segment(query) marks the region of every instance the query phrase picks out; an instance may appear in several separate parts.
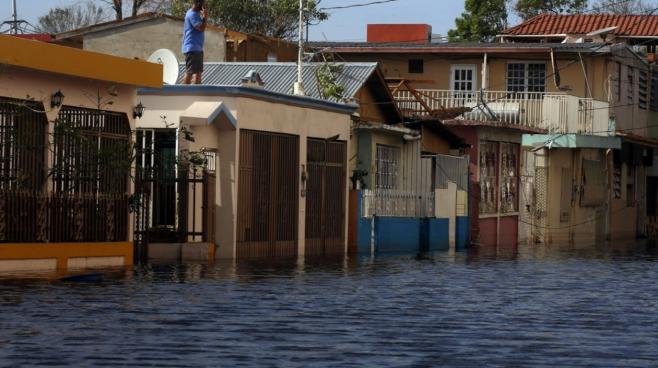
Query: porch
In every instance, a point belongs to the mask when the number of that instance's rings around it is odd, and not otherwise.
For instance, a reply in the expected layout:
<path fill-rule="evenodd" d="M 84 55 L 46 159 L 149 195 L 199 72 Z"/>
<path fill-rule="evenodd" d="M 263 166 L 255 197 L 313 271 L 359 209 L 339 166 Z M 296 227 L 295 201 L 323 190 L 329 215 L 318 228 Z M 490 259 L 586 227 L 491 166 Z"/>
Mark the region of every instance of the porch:
<path fill-rule="evenodd" d="M 589 98 L 581 98 L 563 93 L 545 92 L 479 91 L 416 89 L 407 81 L 398 82 L 396 80 L 389 86 L 399 108 L 405 117 L 412 119 L 434 117 L 443 120 L 455 120 L 494 122 L 506 127 L 515 127 L 550 133 L 567 133 L 601 135 L 607 135 L 615 130 L 614 121 L 610 121 L 610 103 Z"/>

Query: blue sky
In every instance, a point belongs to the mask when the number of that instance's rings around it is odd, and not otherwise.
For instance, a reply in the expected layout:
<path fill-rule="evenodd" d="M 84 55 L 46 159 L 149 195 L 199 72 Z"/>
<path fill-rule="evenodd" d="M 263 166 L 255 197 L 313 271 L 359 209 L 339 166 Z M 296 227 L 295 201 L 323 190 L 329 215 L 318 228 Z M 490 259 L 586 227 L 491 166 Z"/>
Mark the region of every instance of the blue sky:
<path fill-rule="evenodd" d="M 311 27 L 310 38 L 314 40 L 323 40 L 327 39 L 333 41 L 356 41 L 365 39 L 366 23 L 426 23 L 432 25 L 434 33 L 445 34 L 454 24 L 454 20 L 463 10 L 463 1 L 459 0 L 399 0 L 394 2 L 366 7 L 332 11 L 330 19 L 320 25 Z M 20 17 L 34 24 L 40 15 L 45 14 L 51 7 L 64 6 L 81 2 L 81 0 L 17 0 Z M 322 0 L 321 6 L 330 7 L 369 2 L 373 0 Z M 11 0 L 0 0 L 0 22 L 8 19 L 11 15 Z"/>

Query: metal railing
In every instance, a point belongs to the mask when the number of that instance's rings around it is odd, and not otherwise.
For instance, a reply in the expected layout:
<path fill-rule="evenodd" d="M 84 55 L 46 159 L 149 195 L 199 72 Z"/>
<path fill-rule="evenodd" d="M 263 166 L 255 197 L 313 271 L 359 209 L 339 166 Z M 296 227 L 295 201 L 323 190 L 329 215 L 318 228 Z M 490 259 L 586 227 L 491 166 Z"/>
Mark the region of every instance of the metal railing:
<path fill-rule="evenodd" d="M 128 240 L 128 232 L 129 202 L 127 194 L 80 194 L 58 193 L 46 194 L 22 191 L 0 191 L 0 243 L 65 242 L 101 242 L 124 241 Z"/>
<path fill-rule="evenodd" d="M 435 217 L 435 197 L 434 192 L 421 193 L 384 189 L 378 189 L 374 190 L 363 190 L 363 197 L 362 217 L 369 218 L 373 216 L 392 217 L 403 217 L 418 218 Z"/>
<path fill-rule="evenodd" d="M 394 91 L 394 97 L 398 106 L 404 115 L 408 117 L 421 117 L 461 108 L 466 109 L 456 118 L 463 120 L 486 121 L 492 121 L 529 128 L 539 129 L 559 133 L 573 133 L 588 134 L 607 130 L 609 111 L 607 102 L 599 101 L 589 98 L 582 98 L 561 93 L 539 92 L 478 91 L 472 92 L 446 90 L 415 89 Z"/>

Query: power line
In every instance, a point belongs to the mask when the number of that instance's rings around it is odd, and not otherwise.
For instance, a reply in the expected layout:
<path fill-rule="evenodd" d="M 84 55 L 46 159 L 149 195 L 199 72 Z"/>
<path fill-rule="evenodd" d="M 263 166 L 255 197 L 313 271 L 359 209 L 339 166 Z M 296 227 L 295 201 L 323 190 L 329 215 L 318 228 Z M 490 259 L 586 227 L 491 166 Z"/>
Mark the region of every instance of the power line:
<path fill-rule="evenodd" d="M 334 10 L 347 9 L 359 7 L 363 7 L 388 3 L 400 1 L 398 0 L 379 0 L 381 1 L 376 1 L 365 3 L 355 4 L 342 6 L 326 7 L 318 9 L 321 11 L 324 10 Z"/>

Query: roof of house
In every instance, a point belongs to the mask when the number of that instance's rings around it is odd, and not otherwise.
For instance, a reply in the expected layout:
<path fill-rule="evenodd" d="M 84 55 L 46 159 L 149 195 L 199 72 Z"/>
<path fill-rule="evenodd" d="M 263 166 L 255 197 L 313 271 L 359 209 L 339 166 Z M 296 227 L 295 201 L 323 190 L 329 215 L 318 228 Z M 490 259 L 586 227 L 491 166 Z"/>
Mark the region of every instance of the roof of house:
<path fill-rule="evenodd" d="M 165 14 L 152 12 L 143 13 L 133 17 L 128 17 L 121 20 L 114 20 L 100 23 L 61 33 L 55 35 L 56 40 L 61 40 L 73 38 L 84 35 L 113 29 L 152 20 L 161 19 L 166 19 L 183 22 L 184 19 Z M 224 28 L 208 25 L 208 29 L 210 29 L 221 32 L 225 32 Z"/>
<path fill-rule="evenodd" d="M 53 40 L 53 36 L 49 34 L 18 34 L 16 35 L 12 35 L 12 36 L 24 39 L 35 40 L 45 42 L 50 42 Z"/>
<path fill-rule="evenodd" d="M 586 34 L 598 30 L 614 26 L 619 27 L 610 33 L 617 36 L 635 37 L 658 36 L 658 15 L 626 15 L 604 14 L 590 14 L 568 15 L 540 14 L 516 26 L 507 29 L 502 32 L 503 35 L 551 35 L 574 34 Z"/>
<path fill-rule="evenodd" d="M 441 54 L 490 53 L 508 54 L 519 53 L 531 54 L 536 53 L 548 53 L 552 50 L 559 52 L 581 52 L 586 53 L 591 52 L 604 53 L 610 48 L 605 44 L 599 43 L 482 43 L 464 42 L 436 43 L 380 43 L 358 42 L 313 42 L 309 45 L 317 50 L 326 50 L 341 53 L 422 53 Z"/>
<path fill-rule="evenodd" d="M 218 62 L 204 64 L 203 79 L 203 84 L 219 86 L 242 86 L 242 79 L 253 70 L 258 73 L 263 83 L 263 88 L 268 91 L 284 94 L 292 94 L 293 86 L 297 79 L 297 63 L 245 62 Z M 378 100 L 392 103 L 381 103 L 381 107 L 386 113 L 399 118 L 400 114 L 394 102 L 382 73 L 375 62 L 365 63 L 333 63 L 341 69 L 337 76 L 337 84 L 344 87 L 343 98 L 348 100 L 356 97 L 357 93 L 367 84 Z M 325 98 L 320 90 L 317 72 L 325 63 L 304 63 L 302 76 L 305 92 L 308 97 L 336 102 L 336 98 Z M 185 72 L 185 65 L 181 63 L 178 83 L 181 83 Z"/>
<path fill-rule="evenodd" d="M 129 59 L 42 42 L 5 35 L 0 35 L 0 50 L 11 50 L 11 52 L 0 52 L 0 64 L 76 77 L 144 87 L 162 87 L 162 65 L 151 63 L 144 61 Z"/>
<path fill-rule="evenodd" d="M 257 88 L 240 86 L 193 85 L 166 85 L 161 88 L 143 88 L 138 90 L 138 94 L 144 96 L 150 95 L 157 96 L 221 96 L 244 97 L 258 99 L 276 103 L 282 103 L 297 106 L 323 110 L 346 114 L 352 114 L 356 109 L 356 105 L 335 102 L 313 98 L 305 96 L 299 96 L 275 92 Z"/>
<path fill-rule="evenodd" d="M 59 41 L 74 40 L 80 38 L 85 35 L 111 30 L 144 22 L 162 19 L 171 20 L 183 23 L 184 19 L 166 14 L 154 12 L 146 12 L 133 17 L 128 17 L 121 20 L 114 20 L 84 27 L 66 32 L 60 33 L 54 36 L 54 40 Z M 287 41 L 277 39 L 261 35 L 249 34 L 220 27 L 208 24 L 207 29 L 226 34 L 232 37 L 243 39 L 247 38 L 262 41 L 273 41 L 291 43 Z"/>

